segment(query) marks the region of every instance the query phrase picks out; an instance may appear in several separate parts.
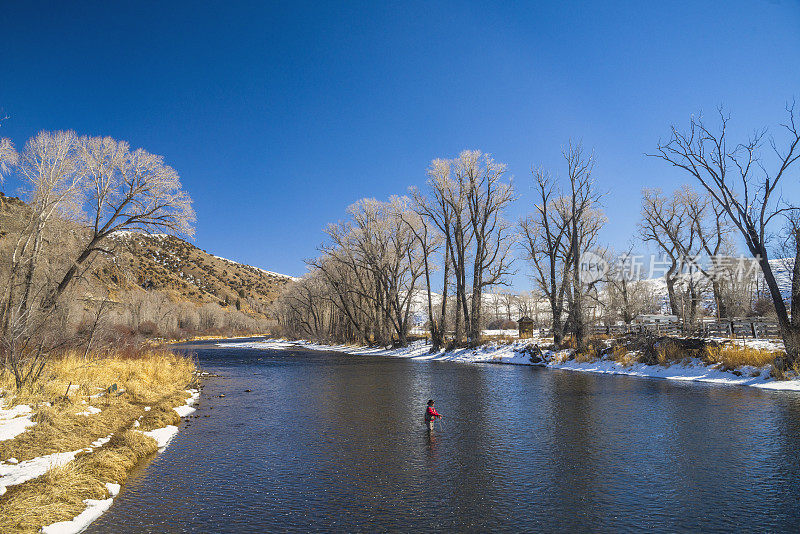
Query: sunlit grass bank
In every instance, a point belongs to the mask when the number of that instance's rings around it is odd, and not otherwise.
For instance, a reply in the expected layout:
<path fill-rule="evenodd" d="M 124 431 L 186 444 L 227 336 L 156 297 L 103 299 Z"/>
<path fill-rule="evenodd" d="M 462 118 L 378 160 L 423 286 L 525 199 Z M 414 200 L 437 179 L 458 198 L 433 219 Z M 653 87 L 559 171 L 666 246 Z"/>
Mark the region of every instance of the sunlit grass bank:
<path fill-rule="evenodd" d="M 14 405 L 29 405 L 34 413 L 30 418 L 35 424 L 13 438 L 0 441 L 0 465 L 8 468 L 36 462 L 49 455 L 66 456 L 41 475 L 21 483 L 8 485 L 4 495 L 0 496 L 0 533 L 38 532 L 42 527 L 60 521 L 69 521 L 87 509 L 87 499 L 107 500 L 115 485 L 124 483 L 131 469 L 158 448 L 157 440 L 143 432 L 178 424 L 180 416 L 173 408 L 184 405 L 195 378 L 195 365 L 192 359 L 163 350 L 151 349 L 138 354 L 83 358 L 82 354 L 71 354 L 48 364 L 40 380 L 25 390 L 14 392 L 13 376 L 0 375 L 0 388 L 5 396 L 3 407 L 7 409 Z"/>

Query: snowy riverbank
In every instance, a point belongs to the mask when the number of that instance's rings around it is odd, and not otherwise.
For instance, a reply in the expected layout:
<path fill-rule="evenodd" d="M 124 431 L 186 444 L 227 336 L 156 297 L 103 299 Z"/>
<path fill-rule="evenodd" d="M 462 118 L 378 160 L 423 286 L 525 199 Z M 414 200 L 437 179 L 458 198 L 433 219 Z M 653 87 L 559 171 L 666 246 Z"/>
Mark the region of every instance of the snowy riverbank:
<path fill-rule="evenodd" d="M 54 453 L 20 462 L 12 458 L 0 463 L 0 495 L 5 494 L 7 487 L 21 484 L 39 477 L 53 469 L 65 465 L 74 460 L 78 454 L 87 454 L 99 449 L 109 442 L 113 434 L 96 441 L 89 447 L 73 451 Z M 45 534 L 71 534 L 80 532 L 109 508 L 120 489 L 120 483 L 105 483 L 109 497 L 105 499 L 85 499 L 86 509 L 73 519 L 44 526 L 40 531 Z M 0 441 L 11 439 L 25 431 L 27 426 L 36 424 L 30 421 L 31 407 L 20 405 L 10 409 L 0 409 Z M 175 425 L 168 425 L 161 428 L 140 432 L 156 440 L 159 452 L 164 450 L 180 429 Z M 186 390 L 188 397 L 183 404 L 172 409 L 181 417 L 186 417 L 195 411 L 194 405 L 198 402 L 200 394 L 199 389 Z M 133 430 L 138 430 L 140 417 L 133 425 Z M 100 410 L 86 411 L 91 415 L 101 412 Z M 144 411 L 149 411 L 149 407 L 145 407 Z"/>
<path fill-rule="evenodd" d="M 430 354 L 430 346 L 423 342 L 414 342 L 407 347 L 394 348 L 357 347 L 345 345 L 322 345 L 304 341 L 268 340 L 234 343 L 217 343 L 219 347 L 273 349 L 290 349 L 294 347 L 303 347 L 315 350 L 334 351 L 357 355 L 374 355 L 422 360 L 445 361 L 480 364 L 492 363 L 499 364 L 534 365 L 555 369 L 687 381 L 694 381 L 720 384 L 749 386 L 767 389 L 800 391 L 800 380 L 776 380 L 770 376 L 770 366 L 758 367 L 745 367 L 732 371 L 723 370 L 718 366 L 710 366 L 698 359 L 692 359 L 682 363 L 667 366 L 638 363 L 627 366 L 610 359 L 600 359 L 588 362 L 566 359 L 566 351 L 545 351 L 545 363 L 534 363 L 525 349 L 532 343 L 528 340 L 505 344 L 489 344 L 474 348 L 464 348 Z M 755 348 L 773 349 L 780 348 L 774 341 L 750 340 L 745 342 L 739 341 Z"/>

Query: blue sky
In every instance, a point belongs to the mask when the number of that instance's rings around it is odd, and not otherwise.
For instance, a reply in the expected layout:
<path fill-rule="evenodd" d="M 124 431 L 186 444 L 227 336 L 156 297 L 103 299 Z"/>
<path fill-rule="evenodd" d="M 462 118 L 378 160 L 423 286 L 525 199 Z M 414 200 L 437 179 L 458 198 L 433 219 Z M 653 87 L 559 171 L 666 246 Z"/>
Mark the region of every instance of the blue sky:
<path fill-rule="evenodd" d="M 800 97 L 800 2 L 796 1 L 709 2 L 487 3 L 232 3 L 80 3 L 80 7 L 37 2 L 5 2 L 0 15 L 0 108 L 8 117 L 0 131 L 20 146 L 37 130 L 73 129 L 82 134 L 110 135 L 163 156 L 180 174 L 198 213 L 196 245 L 215 254 L 279 272 L 299 275 L 321 241 L 323 225 L 343 217 L 346 206 L 362 197 L 385 198 L 424 183 L 426 166 L 434 157 L 452 157 L 464 148 L 479 148 L 508 164 L 521 197 L 509 216 L 515 218 L 531 208 L 530 167 L 535 164 L 563 172 L 559 150 L 572 137 L 597 152 L 596 179 L 605 191 L 609 221 L 602 238 L 613 246 L 623 247 L 636 230 L 642 187 L 675 188 L 687 179 L 658 160 L 645 157 L 672 123 L 684 124 L 692 113 L 712 114 L 721 103 L 731 110 L 735 135 L 781 121 L 785 101 Z M 514 285 L 527 290 L 523 263 Z M 13 195 L 13 180 L 3 187 Z"/>

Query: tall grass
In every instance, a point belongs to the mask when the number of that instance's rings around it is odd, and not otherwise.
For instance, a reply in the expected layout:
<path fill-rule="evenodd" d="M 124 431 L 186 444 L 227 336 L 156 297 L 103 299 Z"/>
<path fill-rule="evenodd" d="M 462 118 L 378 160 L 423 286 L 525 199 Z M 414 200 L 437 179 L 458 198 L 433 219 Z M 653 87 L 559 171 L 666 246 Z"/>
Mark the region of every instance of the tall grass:
<path fill-rule="evenodd" d="M 104 499 L 109 497 L 105 482 L 124 483 L 130 471 L 143 459 L 157 451 L 157 445 L 154 439 L 139 432 L 128 430 L 115 435 L 108 444 L 94 453 L 85 455 L 63 466 L 51 470 L 43 476 L 18 486 L 12 486 L 0 500 L 0 532 L 26 534 L 39 532 L 42 526 L 72 519 L 85 509 L 84 499 Z"/>
<path fill-rule="evenodd" d="M 776 358 L 782 354 L 780 352 L 763 350 L 750 347 L 731 344 L 726 344 L 718 346 L 712 346 L 706 347 L 704 359 L 708 364 L 720 364 L 721 368 L 725 370 L 733 370 L 745 366 L 761 367 L 773 364 Z"/>
<path fill-rule="evenodd" d="M 0 386 L 15 404 L 27 403 L 34 407 L 36 424 L 12 439 L 0 442 L 0 461 L 13 457 L 21 461 L 56 452 L 73 451 L 88 447 L 99 438 L 113 435 L 106 445 L 36 479 L 10 488 L 0 499 L 0 532 L 37 532 L 43 525 L 70 519 L 85 509 L 84 498 L 107 498 L 106 482 L 123 483 L 131 469 L 143 458 L 157 451 L 153 438 L 132 430 L 135 420 L 142 431 L 179 423 L 180 418 L 172 408 L 182 404 L 187 396 L 185 389 L 194 381 L 195 365 L 192 359 L 163 350 L 148 349 L 140 352 L 83 358 L 83 353 L 68 354 L 49 362 L 40 380 L 22 391 L 14 391 L 13 377 L 0 374 Z M 81 415 L 90 405 L 99 408 L 101 413 Z"/>

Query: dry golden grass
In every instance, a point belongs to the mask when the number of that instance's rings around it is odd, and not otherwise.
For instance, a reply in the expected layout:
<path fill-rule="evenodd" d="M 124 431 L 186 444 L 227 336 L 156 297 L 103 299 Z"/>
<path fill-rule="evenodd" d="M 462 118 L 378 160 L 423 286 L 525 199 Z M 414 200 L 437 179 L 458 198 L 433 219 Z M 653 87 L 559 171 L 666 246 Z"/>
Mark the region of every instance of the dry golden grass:
<path fill-rule="evenodd" d="M 561 350 L 562 349 L 576 349 L 577 347 L 577 343 L 575 339 L 571 336 L 569 335 L 564 337 L 560 345 Z"/>
<path fill-rule="evenodd" d="M 710 364 L 721 364 L 722 369 L 727 370 L 733 370 L 745 366 L 749 366 L 762 367 L 766 365 L 771 365 L 781 353 L 777 352 L 731 344 L 726 344 L 718 346 L 710 346 L 706 348 L 704 358 L 705 361 Z"/>
<path fill-rule="evenodd" d="M 123 483 L 130 471 L 139 461 L 158 450 L 154 439 L 131 429 L 134 421 L 140 420 L 140 430 L 150 430 L 179 422 L 180 418 L 173 408 L 182 404 L 187 396 L 185 390 L 194 380 L 195 365 L 191 359 L 166 351 L 152 350 L 135 357 L 109 357 L 84 359 L 77 355 L 69 355 L 49 363 L 40 380 L 33 387 L 17 392 L 13 399 L 14 404 L 30 404 L 34 407 L 36 424 L 13 439 L 0 442 L 0 460 L 14 457 L 21 461 L 56 452 L 73 451 L 87 447 L 99 438 L 114 435 L 106 445 L 36 479 L 9 488 L 6 494 L 0 498 L 0 532 L 37 532 L 44 525 L 70 519 L 85 510 L 84 498 L 107 498 L 106 482 Z M 13 378 L 0 375 L 0 388 L 13 393 Z M 101 409 L 100 414 L 78 415 L 90 406 Z M 88 396 L 108 390 L 115 383 L 118 390 L 96 398 Z M 70 388 L 69 395 L 65 397 L 69 383 L 76 387 Z"/>
<path fill-rule="evenodd" d="M 576 354 L 575 360 L 580 363 L 587 363 L 596 361 L 602 357 L 609 347 L 611 338 L 605 335 L 594 335 L 588 339 L 585 350 L 583 352 Z M 573 338 L 569 338 L 571 343 Z"/>
<path fill-rule="evenodd" d="M 153 407 L 150 411 L 145 412 L 140 422 L 140 429 L 146 431 L 162 428 L 168 425 L 177 425 L 181 419 L 172 407 L 180 404 L 182 400 L 167 400 Z"/>
<path fill-rule="evenodd" d="M 12 486 L 0 501 L 0 532 L 25 534 L 39 532 L 42 526 L 72 519 L 85 509 L 84 499 L 104 499 L 108 497 L 108 491 L 104 484 L 108 482 L 123 483 L 134 466 L 158 449 L 154 439 L 139 432 L 127 430 L 115 436 L 108 444 L 92 454 L 87 454 L 64 466 L 51 470 L 41 477 L 18 486 Z"/>
<path fill-rule="evenodd" d="M 631 352 L 621 343 L 615 343 L 608 357 L 626 367 L 629 367 L 636 363 L 639 363 L 639 354 L 635 352 Z"/>
<path fill-rule="evenodd" d="M 551 357 L 550 362 L 557 364 L 562 364 L 567 362 L 571 356 L 569 352 L 565 351 L 561 351 L 557 352 L 554 352 Z"/>
<path fill-rule="evenodd" d="M 0 460 L 14 457 L 21 461 L 47 454 L 75 450 L 89 446 L 93 441 L 128 427 L 140 416 L 147 416 L 149 430 L 166 425 L 155 426 L 160 420 L 173 425 L 180 419 L 171 408 L 181 404 L 186 397 L 185 388 L 193 380 L 194 364 L 190 359 L 163 351 L 148 352 L 137 358 L 119 358 L 109 357 L 87 360 L 73 356 L 67 356 L 49 364 L 41 380 L 30 389 L 19 392 L 14 399 L 14 403 L 29 403 L 37 407 L 34 419 L 37 424 L 11 440 L 0 442 Z M 107 389 L 117 383 L 117 390 L 94 399 L 87 396 Z M 90 415 L 78 415 L 90 406 L 101 409 L 101 413 Z M 76 386 L 68 398 L 62 398 L 70 383 Z M 148 405 L 154 405 L 152 417 L 143 408 Z M 52 407 L 40 406 L 45 402 L 52 402 Z"/>
<path fill-rule="evenodd" d="M 82 354 L 69 354 L 48 363 L 39 381 L 20 391 L 15 392 L 13 377 L 8 373 L 0 374 L 0 389 L 14 394 L 13 403 L 18 404 L 45 402 L 53 402 L 65 394 L 67 388 L 71 383 L 70 398 L 73 402 L 83 400 L 89 395 L 99 393 L 116 383 L 119 390 L 126 390 L 136 402 L 154 402 L 161 399 L 167 389 L 180 383 L 184 386 L 191 381 L 195 366 L 191 359 L 163 350 L 153 349 L 132 357 L 115 357 L 111 356 L 82 358 Z"/>
<path fill-rule="evenodd" d="M 659 365 L 669 366 L 676 363 L 683 363 L 691 357 L 678 343 L 667 341 L 668 342 L 660 343 L 656 350 L 656 360 Z"/>

